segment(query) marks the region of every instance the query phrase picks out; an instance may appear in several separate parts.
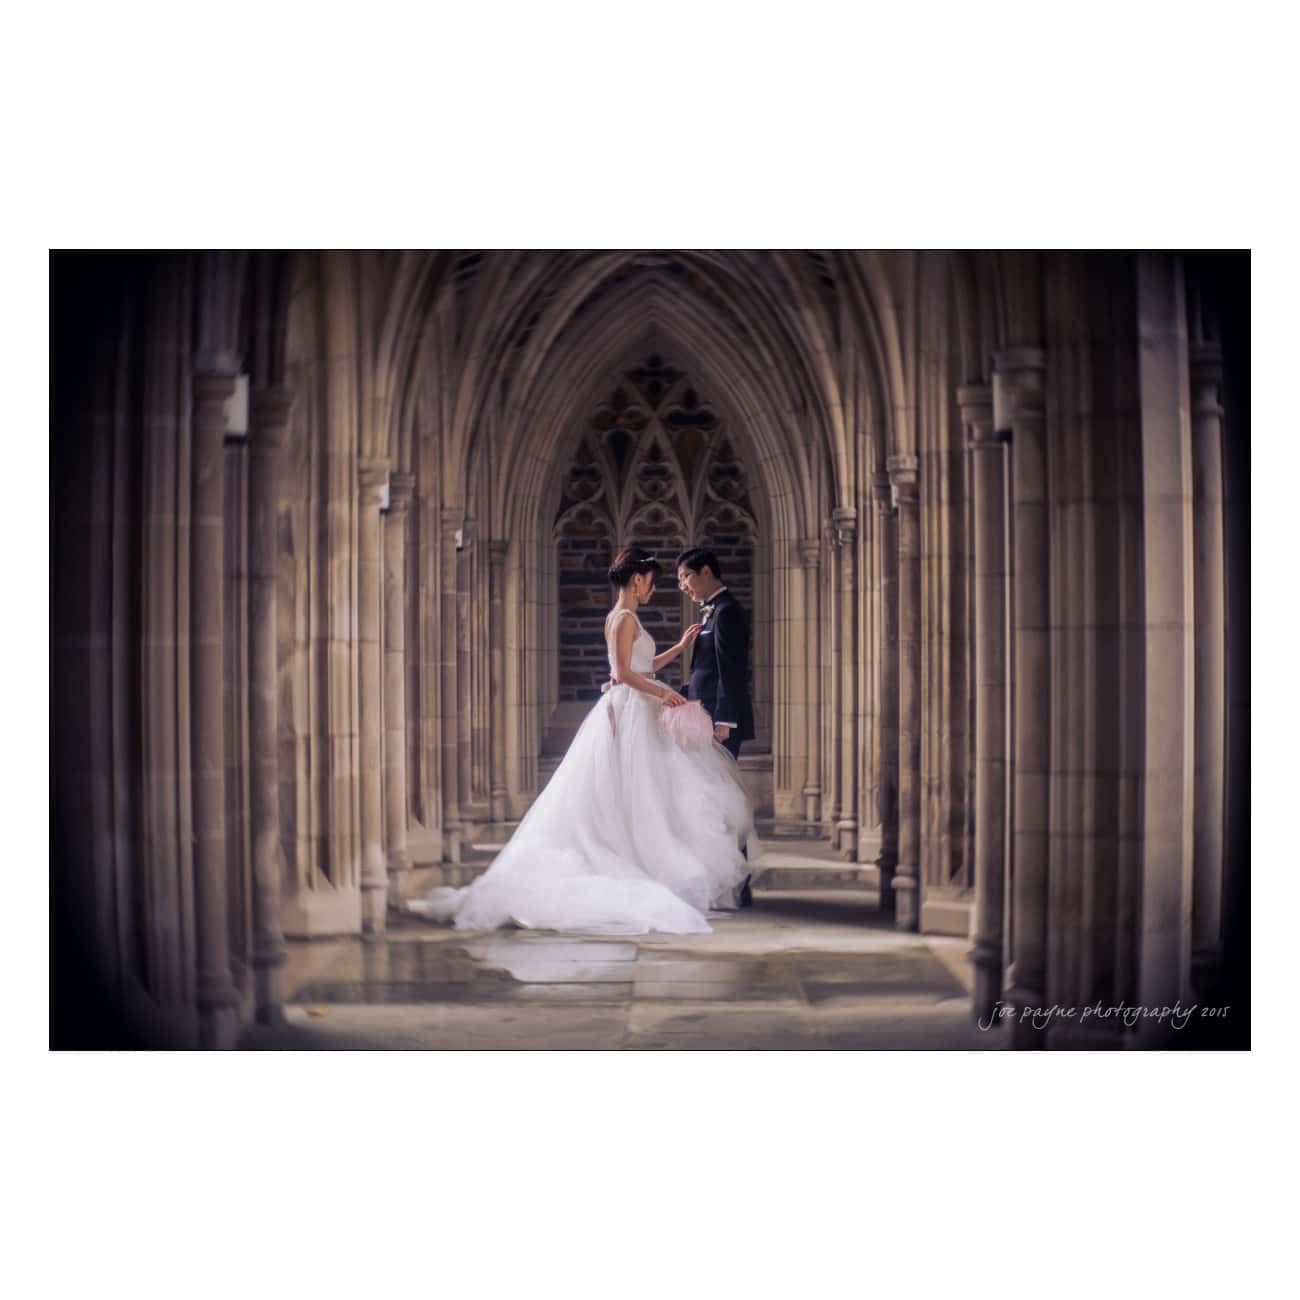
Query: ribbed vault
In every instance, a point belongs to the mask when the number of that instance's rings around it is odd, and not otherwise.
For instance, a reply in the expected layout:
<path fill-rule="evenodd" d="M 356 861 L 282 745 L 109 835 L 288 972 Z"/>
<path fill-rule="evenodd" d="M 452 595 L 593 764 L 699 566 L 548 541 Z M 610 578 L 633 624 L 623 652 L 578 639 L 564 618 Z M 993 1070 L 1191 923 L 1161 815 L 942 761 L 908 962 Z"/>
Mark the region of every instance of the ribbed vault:
<path fill-rule="evenodd" d="M 507 520 L 504 509 L 536 511 L 574 415 L 625 359 L 650 346 L 671 350 L 703 378 L 752 442 L 753 463 L 781 513 L 780 532 L 789 537 L 812 535 L 821 509 L 815 479 L 824 471 L 830 496 L 846 498 L 853 488 L 845 393 L 855 387 L 869 395 L 873 420 L 884 427 L 899 369 L 888 359 L 888 328 L 869 338 L 851 326 L 857 313 L 846 301 L 851 282 L 833 279 L 828 261 L 803 254 L 616 253 L 505 255 L 449 263 L 430 258 L 408 264 L 405 274 L 416 279 L 399 296 L 403 322 L 413 321 L 411 303 L 426 305 L 422 326 L 386 325 L 384 338 L 403 341 L 388 350 L 394 379 L 377 387 L 394 395 L 383 408 L 397 414 L 391 444 L 398 453 L 415 417 L 420 386 L 433 386 L 440 433 L 451 442 L 446 472 L 467 496 L 472 473 L 486 455 L 504 510 L 490 525 L 508 534 L 527 530 L 533 521 L 519 512 Z"/>

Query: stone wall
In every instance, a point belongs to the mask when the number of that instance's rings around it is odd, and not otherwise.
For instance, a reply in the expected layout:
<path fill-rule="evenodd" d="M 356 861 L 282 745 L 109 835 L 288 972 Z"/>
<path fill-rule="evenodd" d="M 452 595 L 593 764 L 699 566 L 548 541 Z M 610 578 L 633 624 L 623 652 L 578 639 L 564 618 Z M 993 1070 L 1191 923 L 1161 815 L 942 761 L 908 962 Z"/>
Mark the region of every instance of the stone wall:
<path fill-rule="evenodd" d="M 608 674 L 603 622 L 611 604 L 612 589 L 606 573 L 612 558 L 612 547 L 608 536 L 601 530 L 593 527 L 586 531 L 576 524 L 558 540 L 558 650 L 559 698 L 563 701 L 593 699 Z"/>

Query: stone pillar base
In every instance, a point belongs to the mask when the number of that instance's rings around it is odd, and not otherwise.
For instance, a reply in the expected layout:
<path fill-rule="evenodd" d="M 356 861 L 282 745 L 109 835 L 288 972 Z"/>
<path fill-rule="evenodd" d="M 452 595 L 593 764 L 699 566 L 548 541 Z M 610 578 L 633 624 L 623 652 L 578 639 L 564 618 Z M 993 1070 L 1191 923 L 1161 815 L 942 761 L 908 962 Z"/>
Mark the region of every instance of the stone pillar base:
<path fill-rule="evenodd" d="M 925 900 L 921 906 L 920 927 L 922 932 L 966 938 L 971 936 L 973 916 L 973 907 L 969 899 L 931 898 Z"/>
<path fill-rule="evenodd" d="M 237 1010 L 234 1006 L 200 1007 L 198 1017 L 199 1039 L 199 1047 L 206 1050 L 231 1050 L 236 1046 L 239 1030 L 239 1018 Z"/>
<path fill-rule="evenodd" d="M 326 885 L 312 890 L 300 890 L 296 897 L 286 899 L 282 906 L 281 922 L 285 937 L 308 938 L 357 934 L 361 925 L 360 891 L 355 887 L 336 889 Z"/>
<path fill-rule="evenodd" d="M 820 821 L 820 803 L 821 791 L 819 787 L 807 787 L 803 790 L 804 804 L 804 815 L 806 820 L 811 823 L 816 823 Z"/>
<path fill-rule="evenodd" d="M 895 928 L 899 930 L 915 931 L 919 928 L 920 912 L 919 885 L 916 876 L 895 872 L 893 880 Z"/>
<path fill-rule="evenodd" d="M 883 850 L 882 835 L 879 827 L 869 830 L 864 830 L 859 833 L 857 852 L 857 861 L 865 863 L 875 863 L 879 861 Z"/>
<path fill-rule="evenodd" d="M 969 953 L 975 973 L 972 1007 L 973 1018 L 987 1022 L 994 1011 L 996 1004 L 1002 997 L 1003 971 L 1000 951 L 977 940 Z"/>
<path fill-rule="evenodd" d="M 404 857 L 395 861 L 390 855 L 388 872 L 389 876 L 388 887 L 388 905 L 398 907 L 404 903 L 407 897 L 411 875 L 411 864 Z"/>
<path fill-rule="evenodd" d="M 1223 953 L 1221 944 L 1208 947 L 1194 949 L 1191 958 L 1191 981 L 1193 992 L 1202 1003 L 1212 1005 L 1220 1001 L 1222 995 L 1223 977 Z"/>
<path fill-rule="evenodd" d="M 426 866 L 441 863 L 444 857 L 443 837 L 440 830 L 428 830 L 417 826 L 408 831 L 407 844 L 407 851 L 411 866 Z"/>
<path fill-rule="evenodd" d="M 1040 991 L 1023 989 L 1014 987 L 1008 992 L 1006 1000 L 1014 1010 L 1011 1018 L 1011 1047 L 1015 1050 L 1045 1050 L 1048 1045 L 1047 1031 L 1051 1022 L 1045 1023 L 1046 1017 L 1040 1017 L 1038 1027 L 1035 1027 L 1032 1009 L 1022 1018 L 1022 1012 L 1026 1008 L 1044 1010 L 1045 997 Z"/>
<path fill-rule="evenodd" d="M 883 914 L 892 915 L 896 914 L 897 894 L 895 885 L 897 862 L 882 850 L 876 861 L 879 874 L 880 902 L 880 909 Z"/>
<path fill-rule="evenodd" d="M 386 929 L 388 899 L 386 888 L 362 884 L 361 915 L 363 934 L 382 934 Z"/>
<path fill-rule="evenodd" d="M 286 1020 L 283 1008 L 284 996 L 283 957 L 274 963 L 255 967 L 254 975 L 256 1004 L 256 1024 L 266 1026 L 280 1025 Z"/>
<path fill-rule="evenodd" d="M 851 819 L 838 822 L 836 826 L 836 842 L 838 854 L 847 861 L 856 861 L 857 845 L 857 826 L 856 821 Z"/>

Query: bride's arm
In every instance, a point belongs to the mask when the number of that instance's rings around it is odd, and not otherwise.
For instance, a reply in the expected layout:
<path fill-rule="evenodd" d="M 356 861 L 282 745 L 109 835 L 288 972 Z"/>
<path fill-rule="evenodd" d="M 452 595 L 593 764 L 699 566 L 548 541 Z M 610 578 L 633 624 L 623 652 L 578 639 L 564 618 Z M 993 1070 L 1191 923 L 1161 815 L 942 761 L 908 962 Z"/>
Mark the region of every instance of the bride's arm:
<path fill-rule="evenodd" d="M 694 641 L 700 630 L 702 625 L 697 623 L 687 628 L 679 642 L 654 658 L 653 664 L 656 672 L 679 657 Z"/>
<path fill-rule="evenodd" d="M 662 683 L 654 681 L 645 675 L 633 670 L 631 666 L 631 654 L 637 631 L 634 618 L 621 618 L 614 632 L 615 679 L 619 685 L 625 685 L 652 696 L 667 705 L 677 705 L 685 702 L 683 698 Z"/>

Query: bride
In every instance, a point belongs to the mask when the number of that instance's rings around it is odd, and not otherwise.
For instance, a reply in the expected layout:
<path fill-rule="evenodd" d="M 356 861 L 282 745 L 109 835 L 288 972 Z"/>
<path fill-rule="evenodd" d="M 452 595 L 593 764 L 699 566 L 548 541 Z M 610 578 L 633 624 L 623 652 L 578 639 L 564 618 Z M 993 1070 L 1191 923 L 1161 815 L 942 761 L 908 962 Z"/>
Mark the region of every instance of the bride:
<path fill-rule="evenodd" d="M 751 805 L 733 758 L 712 739 L 712 724 L 703 710 L 655 678 L 655 672 L 682 654 L 699 632 L 691 626 L 678 643 L 659 655 L 636 613 L 652 597 L 659 566 L 647 552 L 636 546 L 620 552 L 608 574 L 619 595 L 604 628 L 614 685 L 589 711 L 557 770 L 484 875 L 464 889 L 441 888 L 409 906 L 420 914 L 454 922 L 457 929 L 491 929 L 506 925 L 588 933 L 709 932 L 708 910 L 735 907 L 737 892 L 758 856 Z"/>

